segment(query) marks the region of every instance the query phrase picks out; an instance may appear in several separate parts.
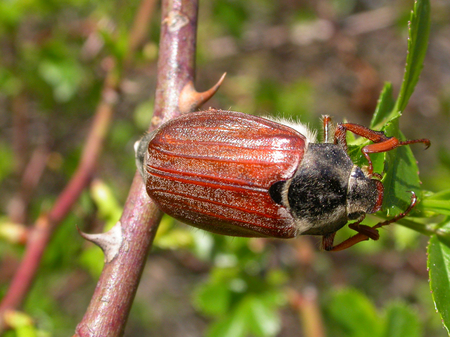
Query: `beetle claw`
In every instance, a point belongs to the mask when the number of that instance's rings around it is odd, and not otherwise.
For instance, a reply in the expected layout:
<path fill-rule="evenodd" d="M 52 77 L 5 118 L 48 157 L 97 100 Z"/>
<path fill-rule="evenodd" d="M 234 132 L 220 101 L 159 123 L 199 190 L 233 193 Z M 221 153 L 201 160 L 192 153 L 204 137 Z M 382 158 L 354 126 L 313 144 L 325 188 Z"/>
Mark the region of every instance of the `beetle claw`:
<path fill-rule="evenodd" d="M 182 114 L 190 112 L 195 110 L 207 101 L 216 93 L 220 86 L 223 82 L 226 75 L 226 73 L 224 73 L 219 80 L 214 86 L 207 90 L 203 92 L 197 92 L 192 81 L 189 81 L 182 90 L 179 100 L 179 109 Z"/>

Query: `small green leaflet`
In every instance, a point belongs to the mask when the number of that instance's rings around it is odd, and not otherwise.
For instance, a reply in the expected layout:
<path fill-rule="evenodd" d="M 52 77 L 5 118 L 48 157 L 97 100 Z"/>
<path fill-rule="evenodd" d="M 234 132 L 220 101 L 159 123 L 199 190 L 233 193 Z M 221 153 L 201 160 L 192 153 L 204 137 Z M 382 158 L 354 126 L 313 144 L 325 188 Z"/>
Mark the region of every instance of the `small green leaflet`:
<path fill-rule="evenodd" d="M 450 335 L 450 305 L 449 307 L 450 299 L 450 247 L 439 239 L 436 235 L 433 235 L 430 240 L 428 247 L 428 259 L 427 264 L 429 272 L 430 286 L 435 306 L 439 313 L 442 319 L 442 322 Z"/>
<path fill-rule="evenodd" d="M 414 8 L 411 14 L 409 25 L 408 54 L 407 55 L 405 72 L 402 85 L 400 91 L 393 113 L 399 112 L 403 112 L 419 79 L 427 49 L 430 29 L 430 5 L 429 0 L 416 0 L 414 6 Z"/>

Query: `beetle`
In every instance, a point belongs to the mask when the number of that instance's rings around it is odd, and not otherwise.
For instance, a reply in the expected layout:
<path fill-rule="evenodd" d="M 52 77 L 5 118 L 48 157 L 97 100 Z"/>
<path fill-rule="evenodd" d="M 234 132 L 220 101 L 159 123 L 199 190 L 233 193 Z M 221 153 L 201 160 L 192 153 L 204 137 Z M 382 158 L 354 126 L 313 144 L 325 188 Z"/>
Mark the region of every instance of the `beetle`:
<path fill-rule="evenodd" d="M 210 109 L 203 111 L 187 114 L 171 120 L 147 135 L 136 145 L 136 163 L 146 185 L 147 193 L 162 211 L 187 224 L 215 233 L 233 236 L 291 238 L 300 235 L 322 235 L 322 248 L 328 251 L 342 250 L 369 238 L 376 240 L 379 236 L 377 228 L 399 220 L 409 213 L 417 201 L 416 195 L 412 193 L 411 203 L 407 210 L 391 219 L 371 227 L 360 224 L 367 214 L 380 211 L 383 200 L 383 186 L 380 174 L 373 172 L 373 165 L 369 154 L 389 151 L 401 146 L 416 143 L 423 143 L 428 147 L 431 142 L 427 139 L 401 141 L 395 137 L 388 137 L 382 132 L 372 130 L 358 124 L 344 123 L 333 125 L 329 116 L 323 116 L 324 143 L 316 142 L 314 134 L 301 124 L 284 123 L 238 112 Z M 362 148 L 362 153 L 369 164 L 364 170 L 353 163 L 347 152 L 346 135 L 348 131 L 374 142 Z M 334 234 L 351 220 L 356 220 L 348 226 L 359 233 L 335 246 Z"/>

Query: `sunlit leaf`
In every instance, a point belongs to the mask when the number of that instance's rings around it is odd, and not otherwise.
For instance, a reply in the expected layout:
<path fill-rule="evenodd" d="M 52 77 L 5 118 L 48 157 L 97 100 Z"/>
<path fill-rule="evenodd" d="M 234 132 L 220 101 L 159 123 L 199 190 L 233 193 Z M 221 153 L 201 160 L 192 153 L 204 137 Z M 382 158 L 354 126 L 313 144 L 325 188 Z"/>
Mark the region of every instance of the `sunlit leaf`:
<path fill-rule="evenodd" d="M 450 246 L 446 243 L 442 242 L 437 236 L 432 236 L 428 246 L 428 260 L 427 264 L 429 272 L 430 286 L 435 305 L 442 319 L 442 321 L 449 334 L 450 332 L 450 305 L 449 307 L 450 299 Z"/>
<path fill-rule="evenodd" d="M 216 20 L 222 24 L 227 29 L 229 33 L 236 37 L 240 37 L 243 31 L 243 27 L 248 17 L 248 10 L 245 2 L 237 1 L 218 0 L 213 2 L 213 14 Z"/>
<path fill-rule="evenodd" d="M 229 315 L 222 319 L 215 322 L 210 325 L 206 334 L 207 337 L 243 337 L 247 336 L 247 328 L 246 323 L 248 316 L 246 310 L 238 310 Z"/>
<path fill-rule="evenodd" d="M 207 315 L 214 316 L 222 315 L 226 313 L 229 308 L 231 298 L 229 289 L 224 282 L 211 282 L 199 287 L 194 297 L 194 302 L 197 308 Z"/>
<path fill-rule="evenodd" d="M 44 80 L 52 87 L 55 100 L 61 102 L 66 102 L 73 98 L 80 86 L 83 74 L 83 69 L 73 60 L 66 58 L 58 60 L 49 59 L 42 61 L 39 67 L 39 73 Z"/>
<path fill-rule="evenodd" d="M 4 143 L 0 143 L 0 182 L 11 173 L 14 169 L 14 156 L 11 146 Z"/>
<path fill-rule="evenodd" d="M 255 296 L 249 299 L 249 318 L 248 322 L 250 330 L 252 331 L 255 336 L 275 336 L 280 329 L 280 321 L 277 309 L 270 301 L 266 301 L 264 297 L 257 297 Z"/>
<path fill-rule="evenodd" d="M 377 106 L 370 125 L 370 128 L 375 129 L 381 129 L 377 126 L 380 124 L 385 124 L 386 120 L 393 108 L 395 104 L 393 97 L 393 92 L 392 85 L 390 82 L 386 82 L 379 98 Z"/>
<path fill-rule="evenodd" d="M 450 215 L 450 200 L 442 200 L 428 199 L 424 199 L 422 203 L 423 210 L 435 212 L 439 214 Z"/>
<path fill-rule="evenodd" d="M 328 306 L 328 310 L 334 321 L 341 327 L 342 331 L 345 331 L 345 336 L 350 337 L 355 337 L 366 336 L 368 331 L 370 331 L 370 337 L 377 337 L 382 335 L 382 326 L 380 323 L 380 318 L 374 306 L 366 296 L 357 291 L 346 289 L 338 292 L 334 294 Z"/>
<path fill-rule="evenodd" d="M 385 319 L 385 328 L 383 336 L 386 337 L 418 337 L 422 336 L 421 329 L 421 325 L 417 314 L 411 308 L 406 305 L 402 303 L 394 303 L 390 304 L 386 310 Z"/>
<path fill-rule="evenodd" d="M 385 187 L 385 191 L 383 203 L 383 208 L 387 211 L 388 215 L 395 215 L 402 212 L 407 209 L 411 202 L 411 191 L 415 192 L 420 197 L 421 189 L 419 175 L 418 177 L 419 170 L 410 146 L 402 146 L 394 150 L 386 152 L 386 162 L 384 170 L 385 174 L 383 181 Z M 398 118 L 395 119 L 385 127 L 385 133 L 389 136 L 395 136 L 402 140 L 405 139 L 398 129 Z M 421 144 L 411 146 L 421 147 Z"/>
<path fill-rule="evenodd" d="M 119 219 L 122 212 L 122 208 L 120 207 L 118 202 L 111 188 L 101 180 L 97 179 L 92 182 L 90 191 L 93 199 L 98 208 L 100 217 L 101 218 L 107 221 L 107 223 L 105 227 L 105 231 L 111 229 Z"/>
<path fill-rule="evenodd" d="M 402 85 L 400 91 L 393 113 L 402 112 L 405 108 L 414 89 L 419 79 L 420 74 L 423 67 L 423 62 L 427 51 L 430 26 L 430 5 L 429 0 L 416 0 L 414 4 L 414 8 L 411 14 L 409 25 L 408 52 L 406 60 L 406 66 Z"/>

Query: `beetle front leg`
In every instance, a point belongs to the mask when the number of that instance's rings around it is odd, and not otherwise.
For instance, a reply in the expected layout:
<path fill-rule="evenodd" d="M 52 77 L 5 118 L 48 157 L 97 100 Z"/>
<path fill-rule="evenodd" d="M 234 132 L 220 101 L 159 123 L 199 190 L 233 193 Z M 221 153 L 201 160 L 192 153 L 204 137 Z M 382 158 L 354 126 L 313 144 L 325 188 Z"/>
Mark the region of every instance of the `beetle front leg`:
<path fill-rule="evenodd" d="M 367 139 L 375 143 L 363 147 L 361 151 L 368 162 L 368 173 L 369 177 L 373 177 L 373 165 L 369 155 L 371 153 L 376 153 L 387 152 L 401 146 L 417 143 L 424 143 L 427 149 L 430 145 L 430 141 L 427 139 L 421 139 L 402 141 L 395 137 L 388 137 L 381 131 L 375 131 L 360 125 L 351 123 L 343 123 L 337 125 L 335 136 L 335 144 L 341 144 L 347 151 L 346 132 L 349 131 L 357 135 Z"/>
<path fill-rule="evenodd" d="M 334 237 L 335 233 L 331 234 L 330 234 L 323 236 L 322 243 L 323 250 L 336 252 L 337 251 L 341 251 L 351 247 L 356 244 L 363 241 L 369 240 L 369 237 L 363 234 L 359 233 L 351 237 L 346 240 L 335 246 L 333 244 L 333 240 L 331 239 L 331 235 L 334 240 Z"/>
<path fill-rule="evenodd" d="M 364 220 L 365 216 L 364 216 L 356 222 L 349 224 L 349 228 L 351 228 L 359 233 L 355 235 L 335 246 L 334 243 L 334 239 L 336 232 L 322 236 L 322 248 L 327 251 L 340 251 L 349 248 L 354 245 L 362 241 L 368 240 L 370 238 L 377 240 L 379 237 L 378 231 L 367 226 L 359 224 Z"/>
<path fill-rule="evenodd" d="M 322 117 L 323 127 L 323 142 L 326 143 L 333 143 L 332 128 L 333 128 L 332 125 L 331 117 L 327 115 L 323 115 Z"/>
<path fill-rule="evenodd" d="M 329 251 L 339 251 L 347 249 L 360 242 L 365 241 L 371 239 L 375 241 L 379 239 L 379 234 L 376 226 L 372 227 L 359 224 L 363 221 L 364 217 L 356 222 L 349 224 L 349 228 L 351 228 L 359 233 L 347 239 L 334 247 L 333 241 L 335 233 L 332 233 L 332 237 L 329 235 L 324 236 L 322 242 L 323 249 Z"/>
<path fill-rule="evenodd" d="M 381 222 L 371 227 L 364 225 L 360 224 L 364 218 L 354 223 L 349 224 L 349 229 L 350 228 L 358 232 L 357 234 L 351 237 L 346 240 L 335 246 L 333 244 L 334 238 L 336 233 L 327 234 L 323 236 L 322 241 L 322 246 L 324 250 L 329 251 L 340 251 L 349 248 L 358 243 L 364 241 L 371 239 L 374 240 L 379 240 L 379 235 L 377 229 L 395 222 L 407 216 L 415 206 L 417 202 L 417 197 L 415 192 L 411 192 L 411 202 L 407 209 L 403 212 L 397 215 L 391 219 Z"/>

